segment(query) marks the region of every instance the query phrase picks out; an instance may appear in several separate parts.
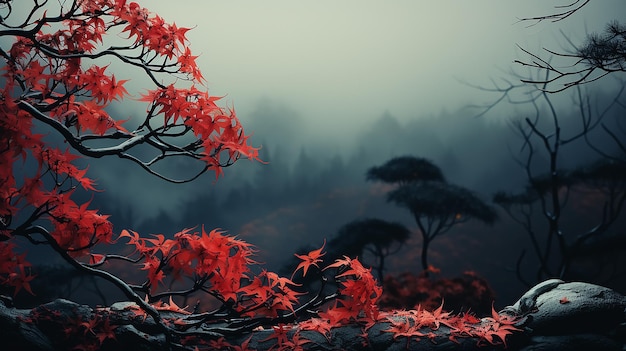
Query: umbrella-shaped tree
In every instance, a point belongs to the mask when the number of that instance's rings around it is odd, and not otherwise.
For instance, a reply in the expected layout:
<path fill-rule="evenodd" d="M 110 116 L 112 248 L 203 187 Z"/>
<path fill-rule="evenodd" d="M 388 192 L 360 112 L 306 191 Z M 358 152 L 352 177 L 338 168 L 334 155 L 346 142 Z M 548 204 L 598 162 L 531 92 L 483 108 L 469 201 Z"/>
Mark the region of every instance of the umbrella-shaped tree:
<path fill-rule="evenodd" d="M 381 166 L 370 168 L 367 173 L 367 180 L 379 180 L 389 183 L 399 183 L 399 186 L 387 194 L 387 200 L 408 209 L 414 217 L 422 237 L 421 265 L 426 275 L 428 272 L 428 264 L 427 253 L 430 244 L 435 237 L 448 231 L 455 225 L 474 218 L 489 224 L 493 223 L 497 218 L 495 210 L 471 191 L 459 186 L 447 183 L 440 169 L 429 160 L 410 156 L 403 156 L 391 160 Z"/>
<path fill-rule="evenodd" d="M 379 219 L 369 218 L 370 219 L 358 220 L 347 223 L 339 229 L 337 236 L 329 242 L 329 252 L 333 258 L 337 258 L 343 255 L 361 257 L 365 254 L 372 255 L 375 261 L 372 266 L 377 272 L 378 278 L 382 283 L 385 266 L 385 258 L 399 250 L 404 242 L 408 239 L 410 232 L 404 225 Z"/>
<path fill-rule="evenodd" d="M 372 167 L 368 170 L 366 176 L 366 180 L 377 180 L 389 183 L 398 183 L 403 184 L 415 181 L 426 181 L 430 180 L 435 181 L 446 182 L 441 169 L 425 158 L 419 158 L 411 156 L 402 156 L 391 159 L 381 166 Z"/>

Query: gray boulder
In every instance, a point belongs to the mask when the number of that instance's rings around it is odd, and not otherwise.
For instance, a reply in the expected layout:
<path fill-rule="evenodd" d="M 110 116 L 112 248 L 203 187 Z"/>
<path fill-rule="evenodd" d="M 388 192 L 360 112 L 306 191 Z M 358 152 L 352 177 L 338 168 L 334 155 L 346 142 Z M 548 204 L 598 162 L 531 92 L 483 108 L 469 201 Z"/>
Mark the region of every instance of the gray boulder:
<path fill-rule="evenodd" d="M 592 284 L 580 282 L 566 282 L 556 279 L 552 279 L 541 283 L 532 288 L 526 293 L 513 305 L 505 308 L 503 312 L 516 316 L 521 316 L 527 318 L 524 325 L 529 336 L 528 345 L 521 349 L 525 351 L 536 350 L 623 350 L 626 339 L 626 297 L 608 288 Z"/>

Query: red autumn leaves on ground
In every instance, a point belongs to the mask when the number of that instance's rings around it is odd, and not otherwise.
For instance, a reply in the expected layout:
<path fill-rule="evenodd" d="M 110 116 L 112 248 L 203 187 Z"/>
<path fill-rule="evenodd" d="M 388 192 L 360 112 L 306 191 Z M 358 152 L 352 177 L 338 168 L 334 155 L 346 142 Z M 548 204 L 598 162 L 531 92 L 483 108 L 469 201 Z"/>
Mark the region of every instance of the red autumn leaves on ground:
<path fill-rule="evenodd" d="M 171 297 L 205 292 L 222 305 L 220 318 L 292 320 L 307 307 L 293 281 L 269 271 L 252 269 L 254 249 L 248 244 L 219 230 L 185 229 L 167 239 L 162 233 L 146 237 L 127 229 L 116 235 L 108 216 L 89 208 L 89 203 L 78 204 L 71 197 L 76 190 L 96 191 L 95 183 L 74 162 L 78 156 L 74 153 L 51 146 L 36 126 L 44 125 L 59 133 L 75 152 L 91 157 L 115 155 L 136 161 L 127 151 L 139 145 L 152 147 L 161 153 L 153 162 L 163 158 L 181 156 L 201 161 L 217 174 L 242 156 L 258 160 L 258 149 L 250 146 L 233 108 L 218 107 L 218 98 L 203 90 L 203 78 L 184 36 L 189 29 L 170 24 L 134 2 L 123 0 L 77 0 L 62 3 L 33 2 L 33 11 L 22 21 L 11 21 L 11 6 L 0 25 L 11 28 L 0 35 L 15 38 L 9 49 L 0 51 L 5 64 L 1 71 L 0 106 L 0 285 L 13 287 L 15 293 L 31 292 L 29 264 L 18 243 L 46 244 L 67 261 L 92 272 L 102 269 L 113 260 L 132 265 L 145 274 L 143 281 L 118 283 L 145 297 L 145 303 L 130 311 L 135 317 L 146 318 L 165 311 L 189 315 L 190 311 L 175 304 Z M 335 272 L 338 293 L 316 302 L 334 301 L 313 318 L 294 325 L 275 323 L 271 340 L 276 340 L 276 349 L 297 350 L 308 342 L 297 333 L 286 334 L 290 330 L 315 330 L 328 337 L 334 328 L 350 323 L 362 324 L 364 332 L 377 322 L 389 322 L 393 325 L 387 331 L 398 337 L 417 338 L 422 336 L 421 328 L 435 329 L 442 324 L 458 331 L 454 337 L 473 336 L 494 344 L 503 342 L 507 334 L 515 330 L 511 323 L 495 314 L 486 322 L 451 316 L 440 311 L 429 314 L 421 309 L 412 314 L 380 312 L 377 305 L 383 291 L 368 270 L 358 260 L 345 257 L 325 267 L 319 267 L 323 247 L 298 257 L 303 261 L 295 271 L 306 275 L 313 269 Z M 111 74 L 111 64 L 97 65 L 103 59 L 133 67 L 144 73 L 155 86 L 134 100 L 146 104 L 146 115 L 136 128 L 127 127 L 122 119 L 111 117 L 110 104 L 131 96 L 125 87 L 127 80 Z M 82 334 L 89 341 L 75 346 L 80 349 L 94 349 L 115 338 L 114 328 L 104 312 L 85 320 L 78 317 L 63 330 L 66 335 Z M 103 253 L 111 244 L 124 240 L 131 250 L 125 255 Z M 215 339 L 206 347 L 245 350 L 248 344 L 231 345 L 223 339 Z M 163 317 L 161 321 L 167 328 L 188 327 L 190 322 L 182 317 L 170 319 Z M 187 87 L 163 83 L 159 75 L 174 76 L 189 83 Z M 191 135 L 196 140 L 181 146 L 170 144 L 166 139 Z M 104 44 L 108 34 L 126 40 L 127 46 L 109 46 Z M 95 139 L 110 142 L 114 145 L 95 149 L 87 144 Z M 33 315 L 31 320 L 40 322 L 50 315 Z M 151 163 L 138 162 L 151 173 Z M 180 342 L 199 342 L 191 336 Z M 396 318 L 406 318 L 402 325 Z M 173 285 L 182 290 L 171 291 Z"/>
<path fill-rule="evenodd" d="M 485 279 L 470 271 L 465 271 L 463 275 L 451 278 L 440 277 L 439 270 L 431 266 L 429 270 L 429 277 L 423 273 L 417 274 L 406 272 L 396 275 L 387 275 L 382 283 L 383 291 L 379 304 L 383 309 L 416 308 L 418 305 L 427 310 L 433 310 L 439 307 L 444 300 L 446 309 L 460 312 L 471 308 L 471 312 L 481 315 L 488 315 L 491 311 L 492 304 L 495 298 L 495 294 Z"/>
<path fill-rule="evenodd" d="M 145 296 L 157 296 L 160 290 L 166 290 L 160 282 L 173 277 L 183 278 L 181 271 L 194 270 L 196 279 L 206 279 L 217 285 L 208 284 L 206 292 L 227 303 L 243 317 L 256 318 L 260 316 L 277 317 L 294 313 L 301 304 L 297 295 L 290 287 L 295 285 L 291 280 L 266 271 L 256 275 L 251 274 L 250 265 L 256 263 L 249 258 L 254 254 L 251 246 L 218 231 L 207 233 L 203 230 L 198 233 L 185 229 L 169 240 L 159 235 L 149 239 L 141 238 L 137 233 L 125 231 L 120 236 L 140 257 L 135 263 L 146 268 L 146 287 L 152 291 Z M 316 317 L 293 323 L 280 323 L 271 328 L 272 334 L 263 341 L 274 342 L 273 350 L 302 350 L 304 345 L 310 342 L 300 332 L 306 330 L 315 331 L 323 335 L 331 344 L 333 329 L 351 324 L 361 326 L 363 343 L 367 345 L 369 329 L 377 323 L 389 323 L 389 327 L 382 332 L 391 333 L 394 339 L 406 339 L 407 347 L 412 343 L 424 339 L 435 342 L 435 332 L 442 326 L 448 327 L 447 336 L 452 341 L 469 337 L 476 338 L 479 344 L 505 345 L 506 336 L 518 330 L 514 325 L 517 320 L 497 314 L 493 309 L 490 317 L 479 319 L 470 314 L 454 315 L 443 311 L 443 305 L 431 312 L 420 308 L 413 310 L 380 311 L 377 304 L 382 291 L 368 268 L 363 267 L 358 260 L 344 257 L 325 267 L 319 267 L 317 262 L 311 263 L 310 269 L 334 272 L 333 277 L 339 284 L 338 293 L 331 306 L 317 313 Z M 97 309 L 95 314 L 89 317 L 67 317 L 65 332 L 67 341 L 80 341 L 80 350 L 97 350 L 105 340 L 115 339 L 115 327 L 108 319 L 107 309 Z M 169 302 L 156 301 L 151 305 L 160 312 L 175 312 L 174 317 L 163 317 L 167 326 L 187 328 L 198 321 L 187 307 L 179 307 L 169 295 Z M 224 338 L 208 340 L 190 335 L 180 340 L 183 345 L 201 345 L 198 350 L 254 350 L 248 346 L 249 340 L 240 345 L 231 344 Z M 133 317 L 144 321 L 150 316 L 137 305 L 129 305 L 127 309 Z M 31 317 L 34 322 L 41 323 L 51 318 L 51 313 L 43 313 L 40 307 Z M 325 254 L 319 249 L 299 257 L 305 262 Z M 97 256 L 97 264 L 102 264 L 111 259 L 105 255 Z M 207 267 L 214 267 L 210 274 L 206 274 Z M 225 281 L 235 285 L 222 286 Z M 76 338 L 77 333 L 84 338 Z"/>
<path fill-rule="evenodd" d="M 190 230 L 184 230 L 168 240 L 159 235 L 152 239 L 143 239 L 137 233 L 125 231 L 121 234 L 135 250 L 140 257 L 139 263 L 145 262 L 142 269 L 146 271 L 146 286 L 152 291 L 148 295 L 158 294 L 163 288 L 160 282 L 166 278 L 165 272 L 174 277 L 190 276 L 192 272 L 195 279 L 210 281 L 208 293 L 230 306 L 242 316 L 252 318 L 261 316 L 276 317 L 294 314 L 301 303 L 296 292 L 292 289 L 296 284 L 289 279 L 264 270 L 260 274 L 252 275 L 250 265 L 257 263 L 252 260 L 253 249 L 250 245 L 217 231 L 195 233 Z M 490 317 L 479 319 L 471 314 L 455 315 L 443 311 L 443 304 L 432 312 L 419 307 L 415 310 L 380 311 L 378 306 L 382 290 L 373 276 L 370 268 L 365 268 L 358 260 L 344 257 L 325 267 L 319 267 L 320 257 L 324 255 L 322 247 L 303 255 L 296 255 L 309 270 L 334 271 L 333 278 L 338 282 L 338 293 L 332 304 L 312 318 L 292 324 L 280 324 L 272 328 L 273 334 L 264 341 L 275 340 L 274 350 L 299 350 L 309 341 L 300 335 L 301 330 L 317 331 L 331 341 L 332 329 L 354 323 L 362 327 L 363 342 L 367 343 L 368 330 L 377 323 L 390 323 L 390 327 L 383 332 L 392 333 L 394 338 L 406 338 L 408 347 L 410 342 L 425 339 L 435 339 L 435 331 L 442 325 L 447 326 L 450 341 L 470 337 L 477 338 L 479 343 L 496 345 L 505 344 L 506 336 L 520 329 L 515 328 L 516 319 L 500 315 L 493 310 Z M 206 349 L 219 350 L 253 350 L 245 344 L 234 345 L 222 338 L 209 342 Z M 158 302 L 154 304 L 159 310 L 179 312 L 185 315 L 191 314 L 188 310 L 179 307 L 170 299 L 169 303 Z M 170 319 L 168 323 L 185 325 L 185 321 L 180 319 Z M 137 308 L 134 313 L 146 319 L 146 314 Z M 294 274 L 304 267 L 299 265 Z M 199 342 L 195 338 L 189 342 Z"/>

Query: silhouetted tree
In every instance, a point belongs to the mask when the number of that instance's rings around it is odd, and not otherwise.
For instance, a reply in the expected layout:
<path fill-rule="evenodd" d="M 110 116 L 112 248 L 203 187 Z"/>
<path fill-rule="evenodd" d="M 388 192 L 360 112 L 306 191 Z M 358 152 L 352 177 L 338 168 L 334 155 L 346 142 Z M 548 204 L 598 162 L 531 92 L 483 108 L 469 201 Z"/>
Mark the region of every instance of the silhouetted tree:
<path fill-rule="evenodd" d="M 336 260 L 346 257 L 358 257 L 364 265 L 370 267 L 376 271 L 378 280 L 382 285 L 385 266 L 385 258 L 399 251 L 410 235 L 410 231 L 402 224 L 371 218 L 360 220 L 356 220 L 343 225 L 332 239 L 326 243 L 327 252 L 322 258 L 324 264 L 330 264 Z M 297 275 L 293 278 L 294 282 L 301 284 L 297 291 L 305 292 L 318 292 L 320 279 L 323 275 L 321 270 L 313 268 L 304 276 Z M 305 245 L 296 250 L 297 254 L 291 257 L 279 271 L 286 275 L 291 273 L 301 262 L 297 255 L 303 255 L 315 249 L 312 245 Z M 374 257 L 374 262 L 369 262 L 366 258 Z M 332 282 L 328 282 L 327 288 L 332 289 Z"/>
<path fill-rule="evenodd" d="M 626 148 L 623 141 L 625 136 L 618 110 L 624 107 L 624 91 L 626 86 L 622 81 L 617 90 L 593 96 L 589 92 L 589 84 L 613 72 L 623 72 L 625 67 L 624 45 L 626 38 L 623 25 L 612 21 L 602 35 L 590 34 L 583 45 L 574 44 L 566 38 L 572 48 L 571 53 L 559 53 L 548 49 L 549 58 L 542 58 L 537 54 L 521 49 L 531 57 L 530 62 L 517 60 L 527 71 L 524 76 L 513 74 L 521 83 L 512 83 L 507 80 L 484 90 L 496 92 L 499 96 L 494 103 L 485 106 L 482 115 L 501 102 L 531 107 L 530 116 L 514 121 L 512 126 L 522 139 L 519 162 L 528 180 L 524 190 L 517 192 L 498 192 L 493 198 L 524 230 L 528 237 L 538 265 L 533 281 L 540 281 L 548 277 L 572 278 L 571 269 L 586 246 L 614 240 L 609 230 L 619 217 L 624 201 L 621 186 L 619 163 L 626 163 Z M 566 207 L 572 195 L 591 198 L 597 204 L 599 213 L 595 219 L 591 213 L 583 219 L 593 222 L 590 226 L 568 228 L 569 220 L 565 217 L 571 209 Z M 562 21 L 578 12 L 590 2 L 577 0 L 561 7 L 554 14 L 521 19 L 525 21 Z M 573 117 L 578 119 L 580 123 L 565 122 L 567 117 L 553 102 L 556 93 L 572 87 Z M 571 159 L 581 159 L 580 154 L 585 151 L 585 144 L 601 157 L 595 165 L 567 166 L 563 162 L 568 152 L 575 152 Z M 526 252 L 524 249 L 517 260 L 517 273 L 520 280 L 529 286 L 533 283 L 525 278 L 522 271 Z M 572 59 L 570 63 L 563 64 L 562 59 Z M 594 265 L 604 258 L 598 257 Z M 551 63 L 556 60 L 560 61 L 558 65 Z M 615 119 L 607 120 L 612 115 Z"/>
<path fill-rule="evenodd" d="M 588 95 L 581 86 L 576 86 L 575 97 L 580 124 L 564 128 L 564 116 L 560 116 L 552 101 L 551 95 L 544 90 L 539 89 L 529 102 L 535 110 L 534 117 L 527 117 L 514 123 L 514 127 L 522 139 L 522 156 L 519 162 L 527 176 L 528 183 L 522 192 L 500 192 L 495 194 L 494 199 L 513 219 L 523 227 L 530 240 L 538 265 L 534 280 L 539 281 L 548 277 L 571 278 L 570 269 L 575 260 L 575 253 L 588 244 L 607 238 L 606 233 L 619 217 L 624 201 L 624 157 L 602 157 L 597 162 L 590 165 L 584 165 L 572 170 L 566 168 L 562 163 L 566 150 L 577 143 L 580 147 L 590 136 L 596 127 L 600 125 L 608 114 L 623 105 L 623 87 L 616 93 L 615 98 L 608 102 L 603 109 L 594 108 Z M 574 191 L 585 196 L 585 192 L 601 196 L 596 202 L 601 209 L 599 217 L 590 228 L 565 229 L 567 221 L 564 217 L 567 203 Z M 524 278 L 521 269 L 526 251 L 522 251 L 517 263 L 517 277 L 528 285 L 533 285 Z M 544 225 L 537 224 L 539 220 L 544 221 Z"/>
<path fill-rule="evenodd" d="M 383 281 L 385 266 L 385 258 L 390 255 L 397 252 L 408 239 L 410 232 L 403 224 L 389 222 L 379 219 L 365 219 L 350 222 L 340 228 L 336 236 L 328 242 L 329 252 L 329 256 L 335 258 L 339 258 L 344 255 L 351 257 L 359 257 L 363 259 L 364 254 L 371 254 L 376 261 L 370 266 L 376 270 L 379 281 Z"/>
<path fill-rule="evenodd" d="M 315 158 L 311 157 L 304 147 L 302 147 L 293 169 L 293 180 L 295 184 L 298 184 L 297 191 L 300 192 L 310 192 L 318 185 L 315 178 L 315 173 L 319 172 L 320 166 Z"/>
<path fill-rule="evenodd" d="M 388 200 L 406 208 L 411 212 L 415 219 L 423 239 L 421 261 L 423 270 L 428 269 L 427 254 L 428 248 L 433 239 L 438 235 L 446 232 L 457 224 L 465 222 L 472 218 L 477 219 L 489 224 L 493 223 L 497 218 L 496 212 L 472 192 L 462 187 L 446 183 L 429 181 L 429 182 L 410 183 L 401 186 L 388 194 Z"/>
<path fill-rule="evenodd" d="M 569 52 L 560 52 L 550 49 L 544 49 L 550 57 L 546 58 L 522 48 L 524 52 L 530 56 L 530 60 L 516 60 L 516 62 L 524 66 L 548 71 L 553 73 L 545 79 L 522 79 L 523 82 L 542 85 L 545 90 L 551 92 L 558 92 L 577 85 L 595 81 L 614 72 L 626 72 L 626 26 L 615 19 L 608 23 L 603 33 L 590 33 L 583 44 L 576 44 L 566 37 L 567 41 L 571 48 Z M 564 20 L 578 14 L 582 8 L 588 5 L 589 0 L 577 0 L 563 6 L 557 6 L 558 10 L 552 14 L 523 18 L 522 21 L 531 22 L 538 22 L 547 21 L 556 22 Z M 558 65 L 551 62 L 552 57 L 560 60 Z M 562 60 L 569 60 L 569 62 L 562 62 Z"/>
<path fill-rule="evenodd" d="M 377 180 L 389 183 L 398 183 L 402 184 L 417 181 L 434 181 L 445 182 L 445 179 L 440 169 L 430 161 L 424 158 L 419 158 L 411 156 L 402 156 L 391 159 L 381 166 L 372 167 L 368 170 L 366 176 L 366 180 Z"/>
<path fill-rule="evenodd" d="M 403 156 L 391 160 L 381 166 L 370 168 L 367 172 L 367 180 L 380 180 L 391 183 L 400 183 L 399 187 L 388 193 L 387 200 L 408 209 L 414 218 L 422 236 L 421 266 L 427 275 L 428 269 L 427 251 L 430 244 L 437 235 L 445 233 L 455 225 L 475 218 L 491 225 L 498 217 L 494 209 L 469 190 L 446 182 L 440 169 L 431 162 L 425 159 L 408 156 Z"/>

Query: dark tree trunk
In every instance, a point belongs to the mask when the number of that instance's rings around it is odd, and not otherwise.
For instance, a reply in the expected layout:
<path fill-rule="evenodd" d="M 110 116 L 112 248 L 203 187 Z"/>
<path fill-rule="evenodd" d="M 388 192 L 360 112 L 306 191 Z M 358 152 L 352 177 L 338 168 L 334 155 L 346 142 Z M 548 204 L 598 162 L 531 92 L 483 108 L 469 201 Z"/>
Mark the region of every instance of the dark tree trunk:
<path fill-rule="evenodd" d="M 429 272 L 428 267 L 429 267 L 427 259 L 428 248 L 430 243 L 430 241 L 427 235 L 423 233 L 423 243 L 421 253 L 421 263 L 423 271 L 424 276 L 428 277 L 429 276 Z"/>

